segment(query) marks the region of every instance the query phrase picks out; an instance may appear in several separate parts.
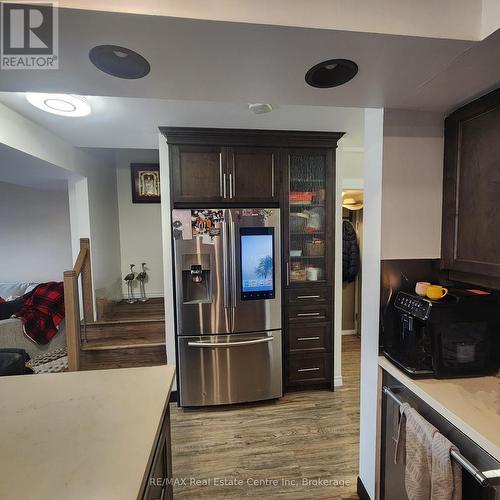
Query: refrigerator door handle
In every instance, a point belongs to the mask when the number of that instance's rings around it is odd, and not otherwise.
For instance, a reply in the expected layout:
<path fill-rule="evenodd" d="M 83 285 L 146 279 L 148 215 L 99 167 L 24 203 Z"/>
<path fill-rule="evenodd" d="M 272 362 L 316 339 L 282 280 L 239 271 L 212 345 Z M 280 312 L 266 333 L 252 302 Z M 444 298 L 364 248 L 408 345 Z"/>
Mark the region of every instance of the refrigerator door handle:
<path fill-rule="evenodd" d="M 223 302 L 224 308 L 231 308 L 230 299 L 230 286 L 229 275 L 228 242 L 228 224 L 226 220 L 224 220 L 222 230 L 223 254 L 223 288 L 224 286 L 223 295 Z"/>
<path fill-rule="evenodd" d="M 223 342 L 225 343 L 217 342 L 204 342 L 202 341 L 188 342 L 188 346 L 193 347 L 206 347 L 225 348 L 235 346 L 241 346 L 258 344 L 270 342 L 274 340 L 274 337 L 271 336 L 245 341 Z"/>
<path fill-rule="evenodd" d="M 230 211 L 230 239 L 231 279 L 231 306 L 234 310 L 237 304 L 237 272 L 236 265 L 237 267 L 236 254 L 236 226 L 233 219 L 233 215 Z"/>

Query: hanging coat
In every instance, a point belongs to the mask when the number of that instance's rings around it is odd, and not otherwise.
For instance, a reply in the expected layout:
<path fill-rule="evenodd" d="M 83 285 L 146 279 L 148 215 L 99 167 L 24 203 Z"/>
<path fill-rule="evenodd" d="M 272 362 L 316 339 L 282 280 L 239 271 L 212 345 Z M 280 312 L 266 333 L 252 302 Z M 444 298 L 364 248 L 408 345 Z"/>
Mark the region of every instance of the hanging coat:
<path fill-rule="evenodd" d="M 351 283 L 355 279 L 359 271 L 359 262 L 360 258 L 359 253 L 359 247 L 356 232 L 351 222 L 344 220 L 343 225 L 343 282 Z"/>

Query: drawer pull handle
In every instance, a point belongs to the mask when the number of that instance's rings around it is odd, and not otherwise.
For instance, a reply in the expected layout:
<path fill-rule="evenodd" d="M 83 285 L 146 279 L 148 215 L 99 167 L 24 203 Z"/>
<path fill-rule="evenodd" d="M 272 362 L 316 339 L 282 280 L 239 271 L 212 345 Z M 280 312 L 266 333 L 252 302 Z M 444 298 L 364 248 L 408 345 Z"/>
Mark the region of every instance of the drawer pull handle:
<path fill-rule="evenodd" d="M 321 338 L 318 336 L 312 336 L 310 337 L 301 337 L 297 338 L 297 341 L 301 341 L 314 340 L 318 340 Z"/>
<path fill-rule="evenodd" d="M 319 371 L 320 369 L 319 367 L 315 367 L 313 368 L 304 368 L 296 370 L 299 372 L 306 372 Z"/>
<path fill-rule="evenodd" d="M 319 295 L 301 295 L 296 297 L 298 298 L 296 299 L 318 299 L 322 297 Z"/>
<path fill-rule="evenodd" d="M 315 316 L 319 316 L 322 314 L 319 312 L 312 312 L 310 313 L 297 313 L 297 316 L 300 317 L 308 317 Z"/>

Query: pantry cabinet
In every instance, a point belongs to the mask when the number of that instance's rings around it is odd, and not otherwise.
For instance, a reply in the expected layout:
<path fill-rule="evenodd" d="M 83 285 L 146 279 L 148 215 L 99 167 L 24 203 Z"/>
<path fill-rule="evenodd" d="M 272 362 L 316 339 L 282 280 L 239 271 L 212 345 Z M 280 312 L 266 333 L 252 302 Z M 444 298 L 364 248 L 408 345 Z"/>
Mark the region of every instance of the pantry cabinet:
<path fill-rule="evenodd" d="M 286 315 L 284 320 L 288 334 L 285 339 L 287 365 L 285 372 L 286 383 L 288 388 L 321 385 L 333 388 L 333 286 L 334 275 L 332 266 L 334 247 L 334 192 L 335 150 L 331 148 L 294 149 L 284 151 L 283 213 L 284 223 L 283 237 L 286 273 Z"/>
<path fill-rule="evenodd" d="M 445 120 L 445 148 L 442 235 L 442 269 L 449 271 L 450 279 L 500 289 L 500 211 L 499 206 L 500 190 L 500 100 L 500 89 L 458 109 Z"/>

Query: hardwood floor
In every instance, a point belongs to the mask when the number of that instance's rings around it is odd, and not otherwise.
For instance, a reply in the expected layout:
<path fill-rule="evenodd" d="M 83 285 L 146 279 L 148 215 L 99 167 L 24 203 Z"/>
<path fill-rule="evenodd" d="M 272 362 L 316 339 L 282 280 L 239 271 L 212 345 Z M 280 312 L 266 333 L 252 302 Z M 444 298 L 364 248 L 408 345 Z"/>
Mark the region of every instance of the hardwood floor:
<path fill-rule="evenodd" d="M 334 391 L 309 391 L 289 393 L 277 401 L 233 407 L 199 410 L 182 410 L 172 403 L 171 408 L 173 475 L 180 480 L 187 477 L 187 483 L 175 485 L 174 499 L 237 499 L 251 497 L 261 499 L 284 498 L 293 500 L 320 499 L 356 499 L 356 479 L 358 474 L 360 342 L 358 336 L 343 336 L 343 367 L 344 385 Z M 208 485 L 190 485 L 191 478 L 201 481 L 211 481 Z M 238 483 L 224 486 L 224 481 Z M 214 484 L 214 478 L 219 478 L 219 484 Z M 302 481 L 317 481 L 308 485 Z M 326 482 L 318 486 L 318 479 Z"/>

